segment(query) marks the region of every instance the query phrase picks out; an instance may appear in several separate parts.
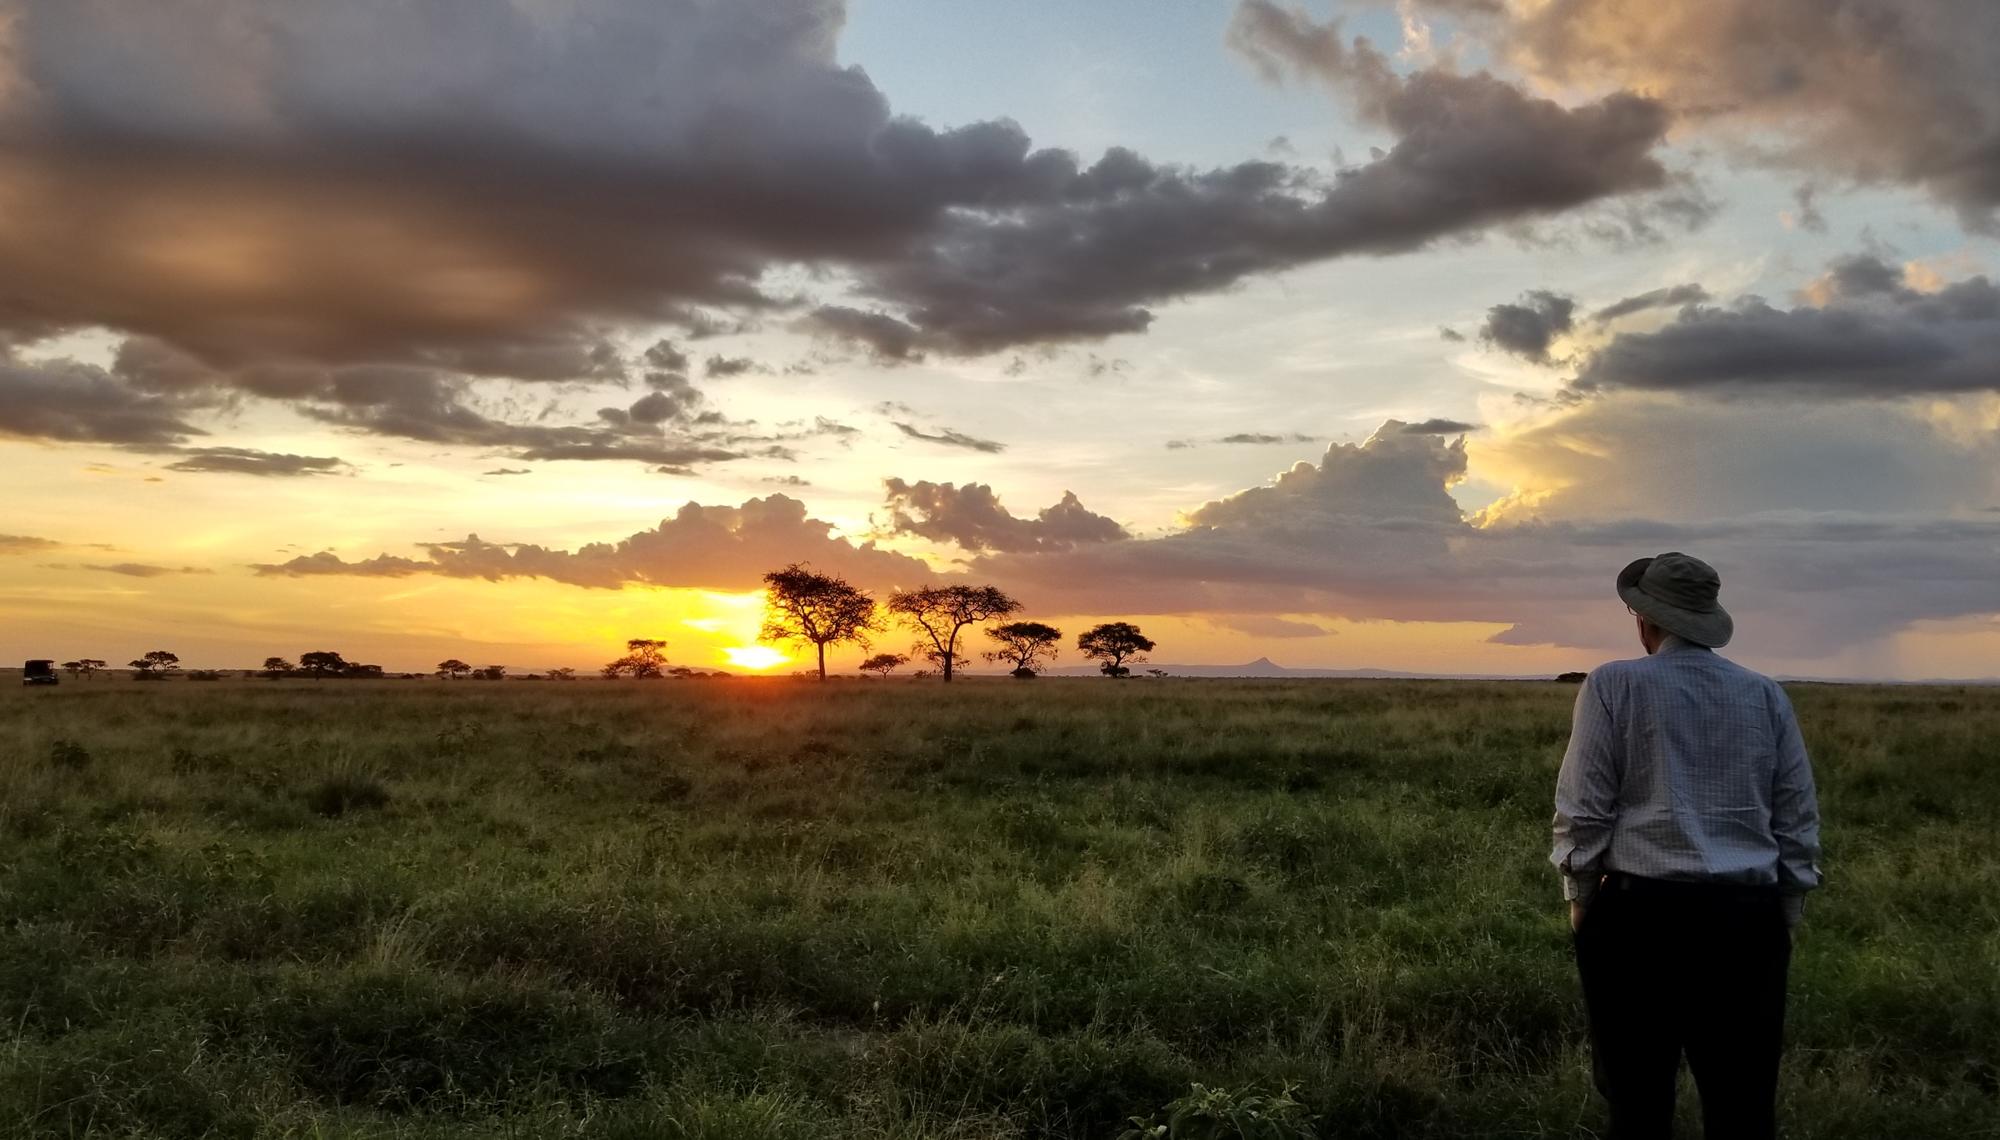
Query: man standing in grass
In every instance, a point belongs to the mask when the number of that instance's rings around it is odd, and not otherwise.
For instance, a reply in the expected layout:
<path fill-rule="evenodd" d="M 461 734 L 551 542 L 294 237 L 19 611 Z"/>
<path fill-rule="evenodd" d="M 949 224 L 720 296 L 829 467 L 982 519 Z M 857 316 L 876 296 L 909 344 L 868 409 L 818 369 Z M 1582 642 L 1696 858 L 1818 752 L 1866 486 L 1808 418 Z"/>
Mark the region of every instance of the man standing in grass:
<path fill-rule="evenodd" d="M 1680 1059 L 1684 1053 L 1700 1094 L 1707 1140 L 1773 1137 L 1791 929 L 1801 919 L 1805 893 L 1819 885 L 1818 811 L 1811 769 L 1789 701 L 1778 683 L 1716 655 L 1734 631 L 1731 617 L 1719 603 L 1719 576 L 1707 563 L 1677 551 L 1628 564 L 1616 580 L 1648 657 L 1604 664 L 1583 681 L 1557 786 L 1552 860 L 1562 873 L 1590 1026 L 1596 1084 L 1608 1102 L 1615 1140 L 1670 1136 Z"/>

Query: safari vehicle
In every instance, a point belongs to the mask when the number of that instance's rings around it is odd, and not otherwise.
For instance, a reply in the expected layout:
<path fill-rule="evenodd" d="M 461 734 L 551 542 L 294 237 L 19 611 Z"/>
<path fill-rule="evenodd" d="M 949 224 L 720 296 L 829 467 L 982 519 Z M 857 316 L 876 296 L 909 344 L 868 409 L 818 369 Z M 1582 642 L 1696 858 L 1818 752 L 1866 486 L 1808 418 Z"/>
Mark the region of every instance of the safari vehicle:
<path fill-rule="evenodd" d="M 23 673 L 23 685 L 55 685 L 60 682 L 52 660 L 35 659 L 26 661 Z"/>

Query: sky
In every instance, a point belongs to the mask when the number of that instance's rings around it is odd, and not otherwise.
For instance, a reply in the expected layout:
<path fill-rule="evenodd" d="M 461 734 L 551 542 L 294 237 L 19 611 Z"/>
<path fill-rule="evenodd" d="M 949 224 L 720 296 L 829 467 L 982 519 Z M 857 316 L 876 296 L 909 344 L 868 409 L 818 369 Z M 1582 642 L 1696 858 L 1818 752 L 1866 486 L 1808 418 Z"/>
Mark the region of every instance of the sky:
<path fill-rule="evenodd" d="M 2000 677 L 2000 8 L 1977 0 L 1237 0 L 973 3 L 956 0 L 156 0 L 0 0 L 0 656 L 123 660 L 164 647 L 193 667 L 241 667 L 321 649 L 407 671 L 451 657 L 523 671 L 601 665 L 633 637 L 664 638 L 675 663 L 740 671 L 801 668 L 805 652 L 758 653 L 762 574 L 798 561 L 881 594 L 926 584 L 996 584 L 1070 636 L 1101 620 L 1132 620 L 1159 643 L 1154 660 L 1533 676 L 1638 652 L 1613 577 L 1632 558 L 1681 549 L 1715 565 L 1738 630 L 1730 656 L 1793 677 Z"/>

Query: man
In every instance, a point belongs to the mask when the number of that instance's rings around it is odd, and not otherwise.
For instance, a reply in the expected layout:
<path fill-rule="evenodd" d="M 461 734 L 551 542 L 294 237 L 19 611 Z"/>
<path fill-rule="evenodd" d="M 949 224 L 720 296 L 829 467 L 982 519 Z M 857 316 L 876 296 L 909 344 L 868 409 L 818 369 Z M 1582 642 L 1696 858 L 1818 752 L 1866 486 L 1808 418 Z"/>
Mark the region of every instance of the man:
<path fill-rule="evenodd" d="M 1680 1060 L 1684 1053 L 1700 1094 L 1707 1140 L 1773 1137 L 1791 928 L 1801 919 L 1805 893 L 1819 885 L 1818 811 L 1811 769 L 1789 701 L 1779 684 L 1715 654 L 1732 637 L 1733 620 L 1719 602 L 1719 576 L 1708 564 L 1681 552 L 1632 561 L 1616 581 L 1648 656 L 1599 666 L 1582 684 L 1557 785 L 1552 860 L 1562 873 L 1591 1033 L 1596 1084 L 1610 1106 L 1611 1136 L 1620 1140 L 1670 1136 Z"/>

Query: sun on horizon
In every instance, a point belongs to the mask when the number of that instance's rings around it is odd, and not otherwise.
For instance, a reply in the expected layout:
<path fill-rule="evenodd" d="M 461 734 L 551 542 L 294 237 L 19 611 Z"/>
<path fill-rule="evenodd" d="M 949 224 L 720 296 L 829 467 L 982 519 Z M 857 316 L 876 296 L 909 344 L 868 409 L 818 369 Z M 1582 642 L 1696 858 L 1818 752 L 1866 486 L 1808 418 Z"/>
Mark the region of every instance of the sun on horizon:
<path fill-rule="evenodd" d="M 767 646 L 749 646 L 727 647 L 722 652 L 731 665 L 747 669 L 761 671 L 768 670 L 790 662 L 791 658 L 780 651 Z"/>

